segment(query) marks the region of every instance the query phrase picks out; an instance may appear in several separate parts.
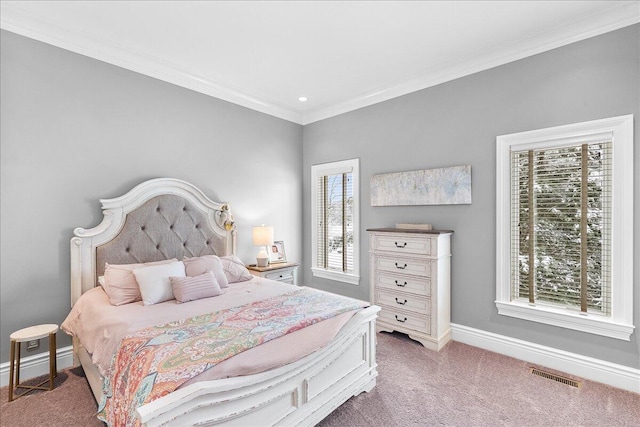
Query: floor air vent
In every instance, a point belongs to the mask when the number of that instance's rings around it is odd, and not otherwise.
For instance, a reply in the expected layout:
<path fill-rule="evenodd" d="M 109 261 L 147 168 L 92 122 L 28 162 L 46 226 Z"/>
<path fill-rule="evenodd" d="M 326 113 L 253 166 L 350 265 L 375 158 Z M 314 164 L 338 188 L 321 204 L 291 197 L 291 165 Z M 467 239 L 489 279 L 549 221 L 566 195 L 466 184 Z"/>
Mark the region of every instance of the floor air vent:
<path fill-rule="evenodd" d="M 558 382 L 568 385 L 575 388 L 579 388 L 582 386 L 582 382 L 548 372 L 535 368 L 530 368 L 529 370 L 532 374 Z"/>

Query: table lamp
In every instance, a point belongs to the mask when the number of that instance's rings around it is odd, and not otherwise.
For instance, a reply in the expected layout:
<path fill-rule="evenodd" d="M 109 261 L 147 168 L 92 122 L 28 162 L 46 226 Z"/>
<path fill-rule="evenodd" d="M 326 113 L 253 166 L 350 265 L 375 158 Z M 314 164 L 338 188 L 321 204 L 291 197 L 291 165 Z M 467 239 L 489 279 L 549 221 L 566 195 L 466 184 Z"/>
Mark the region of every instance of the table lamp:
<path fill-rule="evenodd" d="M 273 244 L 274 235 L 274 231 L 273 227 L 263 225 L 259 226 L 253 226 L 253 245 L 261 247 L 257 255 L 257 266 L 262 267 L 266 267 L 269 262 L 269 256 L 266 247 Z"/>

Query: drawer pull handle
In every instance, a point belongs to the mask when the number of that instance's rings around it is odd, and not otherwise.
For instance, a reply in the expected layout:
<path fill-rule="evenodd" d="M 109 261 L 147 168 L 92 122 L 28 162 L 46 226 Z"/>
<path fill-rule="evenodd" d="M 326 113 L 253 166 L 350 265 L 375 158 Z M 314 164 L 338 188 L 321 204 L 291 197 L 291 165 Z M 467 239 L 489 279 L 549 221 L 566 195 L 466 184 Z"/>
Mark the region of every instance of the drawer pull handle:
<path fill-rule="evenodd" d="M 401 320 L 398 316 L 399 315 L 395 315 L 395 319 L 399 322 L 403 323 L 406 322 L 407 318 L 405 316 L 404 319 Z"/>
<path fill-rule="evenodd" d="M 401 245 L 398 244 L 398 242 L 395 242 L 396 249 L 397 248 L 405 248 L 407 244 L 406 242 Z"/>
<path fill-rule="evenodd" d="M 405 298 L 404 302 L 400 302 L 396 296 L 395 300 L 397 304 L 404 305 L 408 302 L 407 301 Z"/>
<path fill-rule="evenodd" d="M 399 266 L 398 263 L 395 263 L 396 268 L 399 269 L 404 269 L 408 266 L 407 265 L 405 262 L 404 266 Z"/>
<path fill-rule="evenodd" d="M 405 287 L 407 284 L 406 280 L 403 284 L 398 283 L 398 282 L 396 279 L 395 282 L 396 286 L 401 287 Z"/>

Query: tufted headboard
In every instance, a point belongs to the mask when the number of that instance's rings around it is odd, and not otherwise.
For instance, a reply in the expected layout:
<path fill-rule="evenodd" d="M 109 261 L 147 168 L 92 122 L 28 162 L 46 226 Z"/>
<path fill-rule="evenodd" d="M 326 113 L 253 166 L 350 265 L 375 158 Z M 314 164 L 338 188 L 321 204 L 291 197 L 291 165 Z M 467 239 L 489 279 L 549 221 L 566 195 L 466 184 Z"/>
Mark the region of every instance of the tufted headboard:
<path fill-rule="evenodd" d="M 96 286 L 98 277 L 104 273 L 105 263 L 116 264 L 128 264 L 213 254 L 222 256 L 236 253 L 236 230 L 228 203 L 213 202 L 194 186 L 184 181 L 167 178 L 161 178 L 143 182 L 121 197 L 101 200 L 104 218 L 99 225 L 90 229 L 76 228 L 71 243 L 71 304 L 73 305 L 84 292 Z"/>

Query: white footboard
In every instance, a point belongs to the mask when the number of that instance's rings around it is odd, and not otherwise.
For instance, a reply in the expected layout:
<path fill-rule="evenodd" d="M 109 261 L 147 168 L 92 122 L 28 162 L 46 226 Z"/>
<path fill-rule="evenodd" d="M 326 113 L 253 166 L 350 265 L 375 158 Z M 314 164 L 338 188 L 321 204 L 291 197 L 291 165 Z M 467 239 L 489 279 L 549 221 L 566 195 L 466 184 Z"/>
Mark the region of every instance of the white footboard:
<path fill-rule="evenodd" d="M 143 426 L 180 425 L 217 425 L 234 426 L 300 425 L 309 426 L 315 425 L 352 396 L 369 391 L 375 386 L 377 377 L 375 323 L 379 307 L 373 306 L 359 312 L 343 327 L 335 338 L 324 348 L 286 366 L 254 375 L 209 381 L 197 382 L 137 409 Z"/>

